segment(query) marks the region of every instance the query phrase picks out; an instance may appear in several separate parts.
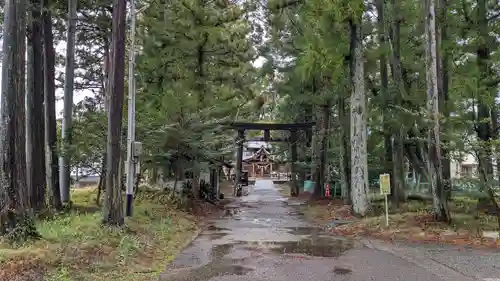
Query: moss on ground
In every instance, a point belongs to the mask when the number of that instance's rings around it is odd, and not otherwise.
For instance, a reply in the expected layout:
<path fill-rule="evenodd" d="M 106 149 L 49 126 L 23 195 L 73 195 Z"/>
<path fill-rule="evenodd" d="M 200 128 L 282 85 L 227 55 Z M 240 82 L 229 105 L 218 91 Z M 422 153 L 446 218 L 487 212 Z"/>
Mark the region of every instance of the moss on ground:
<path fill-rule="evenodd" d="M 198 229 L 195 218 L 170 206 L 167 200 L 150 191 L 145 191 L 137 196 L 135 203 L 134 216 L 126 219 L 125 227 L 121 228 L 103 227 L 101 208 L 95 205 L 96 189 L 83 189 L 72 191 L 73 208 L 69 213 L 57 215 L 37 222 L 37 227 L 43 239 L 15 246 L 0 242 L 0 280 L 38 280 L 61 281 L 94 280 L 98 281 L 113 280 L 127 281 L 156 280 L 158 275 L 175 256 L 183 245 Z"/>

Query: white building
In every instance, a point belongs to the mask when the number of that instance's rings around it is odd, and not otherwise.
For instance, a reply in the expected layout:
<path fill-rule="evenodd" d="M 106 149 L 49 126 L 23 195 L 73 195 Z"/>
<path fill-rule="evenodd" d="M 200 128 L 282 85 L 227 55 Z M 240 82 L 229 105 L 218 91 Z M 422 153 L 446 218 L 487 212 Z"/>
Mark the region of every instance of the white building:
<path fill-rule="evenodd" d="M 456 178 L 456 179 L 464 177 L 473 177 L 477 175 L 478 163 L 478 162 L 475 156 L 471 154 L 467 154 L 464 158 L 463 161 L 451 161 L 450 166 L 451 174 L 451 178 Z"/>

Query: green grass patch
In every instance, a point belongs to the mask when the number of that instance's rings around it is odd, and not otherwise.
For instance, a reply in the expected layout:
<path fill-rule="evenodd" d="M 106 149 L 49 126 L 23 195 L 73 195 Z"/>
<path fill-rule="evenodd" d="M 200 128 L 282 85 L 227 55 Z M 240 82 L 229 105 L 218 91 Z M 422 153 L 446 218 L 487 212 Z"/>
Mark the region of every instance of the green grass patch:
<path fill-rule="evenodd" d="M 113 280 L 133 281 L 153 280 L 174 257 L 185 242 L 197 229 L 195 218 L 169 206 L 169 201 L 151 191 L 145 191 L 136 198 L 133 218 L 126 218 L 125 227 L 120 228 L 106 227 L 102 225 L 102 209 L 95 204 L 96 189 L 85 189 L 72 191 L 73 208 L 70 213 L 58 215 L 37 222 L 37 228 L 43 239 L 36 241 L 31 241 L 16 247 L 0 242 L 0 280 L 31 280 L 36 274 L 45 276 L 45 280 L 58 281 L 94 280 L 98 281 Z"/>

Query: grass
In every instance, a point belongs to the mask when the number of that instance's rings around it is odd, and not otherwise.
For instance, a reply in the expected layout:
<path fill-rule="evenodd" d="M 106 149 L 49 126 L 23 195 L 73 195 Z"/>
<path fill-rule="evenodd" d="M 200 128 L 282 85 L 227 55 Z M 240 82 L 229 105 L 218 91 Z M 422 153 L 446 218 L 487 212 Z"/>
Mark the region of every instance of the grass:
<path fill-rule="evenodd" d="M 497 217 L 476 213 L 476 200 L 464 197 L 455 197 L 449 204 L 452 217 L 451 225 L 434 221 L 431 213 L 432 207 L 429 203 L 418 201 L 411 201 L 396 208 L 389 207 L 389 228 L 385 224 L 385 212 L 383 202 L 373 202 L 371 215 L 361 219 L 354 218 L 350 213 L 350 206 L 343 205 L 337 201 L 331 201 L 328 205 L 326 201 L 312 202 L 302 209 L 308 219 L 319 224 L 325 224 L 334 219 L 342 219 L 353 220 L 353 222 L 345 225 L 335 227 L 332 231 L 342 235 L 355 236 L 373 236 L 385 239 L 407 240 L 456 244 L 465 244 L 495 246 L 500 246 L 499 241 L 482 238 L 483 231 L 498 231 Z"/>
<path fill-rule="evenodd" d="M 168 206 L 168 202 L 146 191 L 138 196 L 135 202 L 134 217 L 126 218 L 125 227 L 121 228 L 104 227 L 101 223 L 102 219 L 102 211 L 94 204 L 96 193 L 94 189 L 84 189 L 71 192 L 74 207 L 71 212 L 37 222 L 37 228 L 43 238 L 37 241 L 32 241 L 16 247 L 0 242 L 0 280 L 32 280 L 65 281 L 90 280 L 100 281 L 111 280 L 133 281 L 155 280 L 166 264 L 172 260 L 184 244 L 197 230 L 195 218 Z"/>

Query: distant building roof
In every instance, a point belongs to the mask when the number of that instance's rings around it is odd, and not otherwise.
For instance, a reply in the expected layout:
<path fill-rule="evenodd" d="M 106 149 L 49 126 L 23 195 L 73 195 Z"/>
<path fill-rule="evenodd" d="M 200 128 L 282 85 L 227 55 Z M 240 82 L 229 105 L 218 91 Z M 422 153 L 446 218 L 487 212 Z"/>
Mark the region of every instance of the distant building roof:
<path fill-rule="evenodd" d="M 272 155 L 266 147 L 262 146 L 261 146 L 259 150 L 254 153 L 250 156 L 243 159 L 243 161 L 247 162 L 252 161 L 259 161 L 259 160 L 261 156 L 265 156 L 266 158 L 272 162 L 274 162 Z"/>
<path fill-rule="evenodd" d="M 261 141 L 248 141 L 246 145 L 249 148 L 257 148 L 257 149 L 262 147 L 269 148 L 271 147 L 271 144 L 267 143 L 269 142 Z"/>

